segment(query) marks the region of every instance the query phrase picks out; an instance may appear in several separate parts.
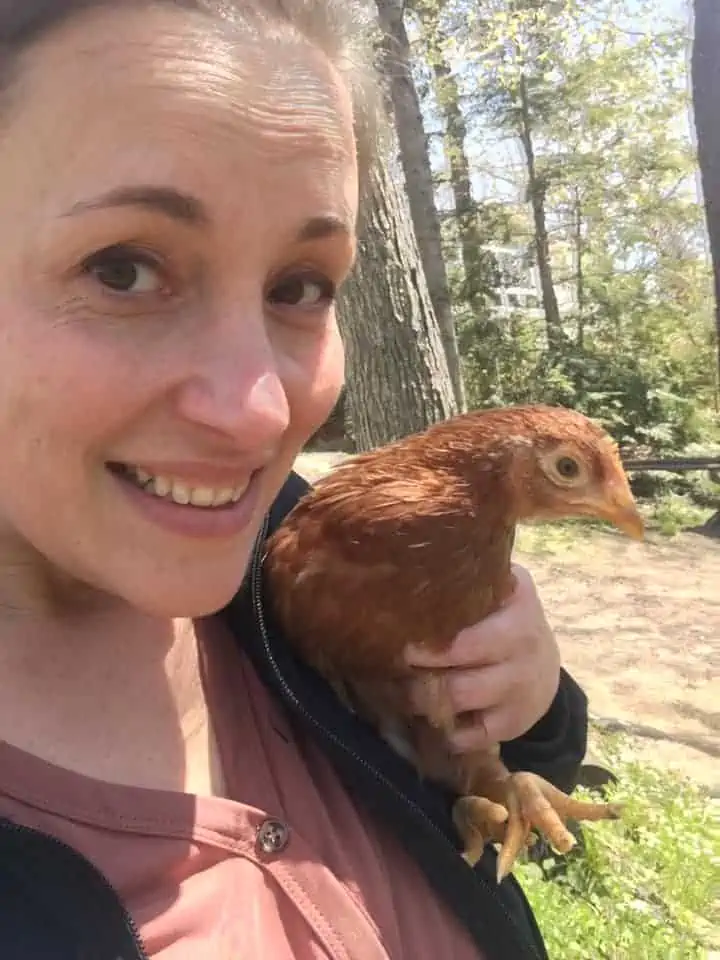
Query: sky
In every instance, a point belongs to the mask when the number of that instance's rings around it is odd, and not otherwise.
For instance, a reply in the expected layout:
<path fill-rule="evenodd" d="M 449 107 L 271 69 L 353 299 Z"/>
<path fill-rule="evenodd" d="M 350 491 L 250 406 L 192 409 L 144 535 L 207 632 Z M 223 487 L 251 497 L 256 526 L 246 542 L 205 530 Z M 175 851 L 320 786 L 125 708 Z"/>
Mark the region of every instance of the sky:
<path fill-rule="evenodd" d="M 686 16 L 689 4 L 686 0 L 655 0 L 655 8 L 662 14 L 677 16 Z M 632 10 L 633 5 L 638 10 L 642 8 L 640 3 L 630 4 Z"/>
<path fill-rule="evenodd" d="M 493 173 L 523 163 L 518 143 L 505 139 L 501 140 L 484 135 L 480 138 L 471 137 L 468 145 L 471 162 L 476 171 L 473 177 L 474 192 L 478 199 L 488 197 L 510 200 L 517 198 L 517 187 L 504 183 Z M 650 4 L 645 0 L 627 0 L 630 14 L 626 26 L 628 30 L 642 32 L 658 29 L 658 24 L 667 17 L 683 21 L 688 24 L 688 36 L 690 32 L 689 0 L 653 0 Z M 440 169 L 444 163 L 441 144 L 435 139 L 431 144 L 434 165 Z M 451 196 L 443 197 L 441 190 L 440 200 L 442 205 L 452 206 Z M 688 137 L 692 137 L 692 121 L 689 115 L 686 127 Z M 441 125 L 429 115 L 429 121 L 436 130 Z M 483 175 L 482 168 L 488 170 L 487 174 Z"/>

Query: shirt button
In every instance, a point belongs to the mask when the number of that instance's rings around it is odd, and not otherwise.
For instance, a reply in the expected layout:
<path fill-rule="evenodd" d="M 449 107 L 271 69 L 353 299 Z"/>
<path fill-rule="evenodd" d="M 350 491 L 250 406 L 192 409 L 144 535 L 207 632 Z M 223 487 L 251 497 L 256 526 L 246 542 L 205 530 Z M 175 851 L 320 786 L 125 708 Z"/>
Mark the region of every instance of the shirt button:
<path fill-rule="evenodd" d="M 290 829 L 285 823 L 277 819 L 270 818 L 264 821 L 258 829 L 256 841 L 257 845 L 262 852 L 267 855 L 280 853 L 285 849 L 288 844 L 290 835 Z"/>

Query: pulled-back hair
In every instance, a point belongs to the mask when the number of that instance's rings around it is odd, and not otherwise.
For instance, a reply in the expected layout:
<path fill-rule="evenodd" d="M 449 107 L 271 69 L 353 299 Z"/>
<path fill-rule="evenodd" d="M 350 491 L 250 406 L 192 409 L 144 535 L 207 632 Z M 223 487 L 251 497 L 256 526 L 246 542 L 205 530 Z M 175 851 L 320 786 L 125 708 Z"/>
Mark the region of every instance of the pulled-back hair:
<path fill-rule="evenodd" d="M 112 9 L 165 6 L 203 13 L 213 18 L 226 21 L 263 20 L 276 26 L 285 26 L 320 50 L 341 74 L 351 93 L 361 185 L 365 184 L 374 156 L 379 127 L 380 96 L 372 58 L 369 29 L 361 8 L 352 0 L 0 0 L 0 92 L 12 84 L 20 55 L 49 33 L 84 13 L 105 8 Z"/>

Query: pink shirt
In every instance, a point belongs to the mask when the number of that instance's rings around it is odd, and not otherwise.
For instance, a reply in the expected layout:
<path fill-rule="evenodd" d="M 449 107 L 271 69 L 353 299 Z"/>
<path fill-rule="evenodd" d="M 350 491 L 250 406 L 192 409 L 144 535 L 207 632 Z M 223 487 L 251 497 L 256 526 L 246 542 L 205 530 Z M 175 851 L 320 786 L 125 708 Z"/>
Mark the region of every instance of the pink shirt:
<path fill-rule="evenodd" d="M 90 859 L 110 880 L 138 924 L 149 956 L 166 960 L 458 960 L 479 960 L 470 938 L 431 891 L 425 879 L 391 835 L 357 808 L 319 749 L 297 736 L 255 675 L 248 662 L 218 623 L 201 645 L 203 680 L 222 762 L 228 798 L 211 798 L 107 784 L 51 765 L 4 743 L 0 743 L 0 815 L 58 837 Z"/>

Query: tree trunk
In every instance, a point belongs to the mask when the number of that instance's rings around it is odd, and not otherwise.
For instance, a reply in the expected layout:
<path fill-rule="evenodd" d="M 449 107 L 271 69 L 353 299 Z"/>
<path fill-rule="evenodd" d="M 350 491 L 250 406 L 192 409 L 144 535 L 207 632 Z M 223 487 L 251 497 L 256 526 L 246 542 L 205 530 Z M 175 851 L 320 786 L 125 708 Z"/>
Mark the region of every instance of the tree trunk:
<path fill-rule="evenodd" d="M 354 451 L 354 446 L 351 438 L 348 433 L 348 427 L 346 411 L 346 398 L 345 391 L 343 391 L 329 417 L 306 443 L 304 450 L 314 452 L 341 451 L 350 453 Z"/>
<path fill-rule="evenodd" d="M 483 402 L 498 402 L 502 395 L 502 380 L 498 367 L 498 354 L 501 349 L 502 332 L 492 311 L 497 281 L 497 261 L 486 249 L 472 188 L 470 166 L 466 149 L 468 131 L 461 105 L 460 89 L 448 61 L 445 47 L 446 35 L 440 20 L 441 7 L 436 0 L 410 0 L 409 7 L 420 21 L 426 55 L 434 75 L 434 92 L 443 120 L 443 146 L 449 172 L 449 182 L 454 202 L 454 221 L 462 259 L 463 279 L 460 297 L 472 318 L 475 398 Z"/>
<path fill-rule="evenodd" d="M 579 188 L 575 187 L 574 191 L 574 236 L 576 259 L 576 297 L 578 312 L 582 318 L 585 305 L 584 270 L 583 206 Z M 578 345 L 583 346 L 582 326 Z"/>
<path fill-rule="evenodd" d="M 580 351 L 584 350 L 585 344 L 585 277 L 584 268 L 583 205 L 579 189 L 576 185 L 573 191 L 574 202 L 573 209 L 573 217 L 574 221 L 573 234 L 575 253 L 575 273 L 576 301 L 578 318 L 577 323 L 576 346 Z"/>
<path fill-rule="evenodd" d="M 384 71 L 388 82 L 410 210 L 429 293 L 437 319 L 458 408 L 465 409 L 465 398 L 460 359 L 447 274 L 442 247 L 441 227 L 435 200 L 432 171 L 420 104 L 411 69 L 411 50 L 403 19 L 404 5 L 402 0 L 376 0 L 379 20 L 384 36 Z"/>
<path fill-rule="evenodd" d="M 553 281 L 550 251 L 545 212 L 545 200 L 546 186 L 544 181 L 537 172 L 533 140 L 532 124 L 526 78 L 521 74 L 519 85 L 520 107 L 520 118 L 519 133 L 525 156 L 528 179 L 528 195 L 533 211 L 536 256 L 541 285 L 542 299 L 546 322 L 548 346 L 551 353 L 557 355 L 561 353 L 564 337 L 558 302 Z"/>
<path fill-rule="evenodd" d="M 459 232 L 463 265 L 464 283 L 463 295 L 474 315 L 481 316 L 488 311 L 483 281 L 485 274 L 485 261 L 482 241 L 478 227 L 477 212 L 472 192 L 469 164 L 465 150 L 465 141 L 467 134 L 466 124 L 459 105 L 459 92 L 456 81 L 445 60 L 432 64 L 436 81 L 438 98 L 445 117 L 445 150 L 449 165 L 450 183 L 454 200 L 456 220 Z"/>
<path fill-rule="evenodd" d="M 460 91 L 445 54 L 439 18 L 440 9 L 436 0 L 415 0 L 412 7 L 422 23 L 424 44 L 435 79 L 435 93 L 444 121 L 443 143 L 449 170 L 450 185 L 453 193 L 456 223 L 458 228 L 463 265 L 464 281 L 463 298 L 476 316 L 486 311 L 486 299 L 483 287 L 484 269 L 483 245 L 478 227 L 477 212 L 472 192 L 470 168 L 466 152 L 467 127 L 460 105 Z"/>
<path fill-rule="evenodd" d="M 366 450 L 423 429 L 458 412 L 439 327 L 429 295 L 407 205 L 398 186 L 385 165 L 378 164 L 373 174 L 371 195 L 368 199 L 356 267 L 342 294 L 339 306 L 339 320 L 346 347 L 348 370 L 346 400 L 352 435 L 358 450 Z"/>
<path fill-rule="evenodd" d="M 718 364 L 720 370 L 720 7 L 717 0 L 695 0 L 694 11 L 694 35 L 692 61 L 692 88 L 698 153 L 715 284 Z"/>

